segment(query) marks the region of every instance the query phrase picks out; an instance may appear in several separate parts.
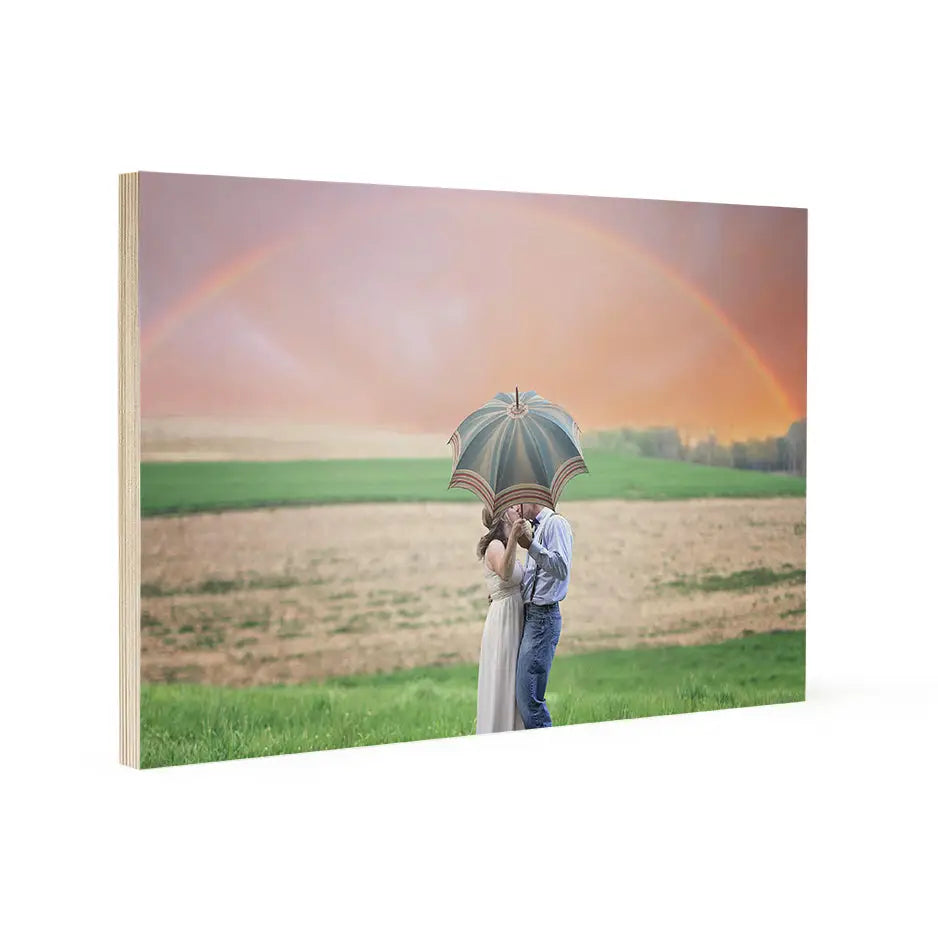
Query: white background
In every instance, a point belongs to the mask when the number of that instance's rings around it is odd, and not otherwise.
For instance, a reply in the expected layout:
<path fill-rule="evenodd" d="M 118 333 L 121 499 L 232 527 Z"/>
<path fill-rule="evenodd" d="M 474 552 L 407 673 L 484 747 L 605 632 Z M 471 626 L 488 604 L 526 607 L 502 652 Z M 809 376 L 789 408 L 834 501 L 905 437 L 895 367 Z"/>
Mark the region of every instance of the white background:
<path fill-rule="evenodd" d="M 4 904 L 9 934 L 274 934 L 789 935 L 935 934 L 935 602 L 935 238 L 934 51 L 917 5 L 756 4 L 486 4 L 206 5 L 202 3 L 18 5 L 4 22 L 0 377 L 4 410 L 2 655 Z M 135 773 L 117 766 L 117 173 L 137 169 L 793 205 L 810 209 L 808 607 L 808 704 Z"/>

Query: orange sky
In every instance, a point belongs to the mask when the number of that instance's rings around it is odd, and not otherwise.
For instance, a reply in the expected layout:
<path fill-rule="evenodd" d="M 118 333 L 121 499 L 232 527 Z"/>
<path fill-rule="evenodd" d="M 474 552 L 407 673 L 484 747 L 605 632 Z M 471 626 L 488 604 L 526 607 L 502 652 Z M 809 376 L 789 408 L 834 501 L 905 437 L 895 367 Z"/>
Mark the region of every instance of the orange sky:
<path fill-rule="evenodd" d="M 568 408 L 584 428 L 667 423 L 694 437 L 713 429 L 724 440 L 781 433 L 806 411 L 806 211 L 793 209 L 156 174 L 141 175 L 140 292 L 143 414 L 271 418 L 449 433 L 465 415 L 499 390 L 532 389 Z"/>

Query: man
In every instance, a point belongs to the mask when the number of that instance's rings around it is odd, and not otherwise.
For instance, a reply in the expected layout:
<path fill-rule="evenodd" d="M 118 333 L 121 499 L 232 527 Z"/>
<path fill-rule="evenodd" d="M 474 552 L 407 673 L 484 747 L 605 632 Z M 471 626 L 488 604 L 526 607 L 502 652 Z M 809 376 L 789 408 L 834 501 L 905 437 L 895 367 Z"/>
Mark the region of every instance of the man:
<path fill-rule="evenodd" d="M 568 589 L 572 559 L 573 537 L 569 522 L 549 508 L 527 504 L 522 509 L 523 516 L 533 524 L 533 540 L 524 532 L 518 542 L 528 553 L 522 581 L 522 596 L 524 600 L 524 628 L 517 662 L 516 683 L 517 703 L 526 729 L 552 726 L 551 717 L 545 701 L 548 678 L 555 651 L 560 635 L 562 622 L 559 604 L 565 597 Z"/>

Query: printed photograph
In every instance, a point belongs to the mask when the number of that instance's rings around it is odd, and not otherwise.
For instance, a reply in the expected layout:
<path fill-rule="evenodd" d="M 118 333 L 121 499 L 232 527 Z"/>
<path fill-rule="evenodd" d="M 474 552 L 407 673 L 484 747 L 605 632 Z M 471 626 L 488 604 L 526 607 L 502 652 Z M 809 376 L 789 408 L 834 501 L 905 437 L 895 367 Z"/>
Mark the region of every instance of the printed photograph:
<path fill-rule="evenodd" d="M 153 767 L 502 732 L 804 700 L 805 648 L 807 210 L 801 208 L 145 173 L 140 175 L 139 284 L 141 431 L 141 767 Z"/>

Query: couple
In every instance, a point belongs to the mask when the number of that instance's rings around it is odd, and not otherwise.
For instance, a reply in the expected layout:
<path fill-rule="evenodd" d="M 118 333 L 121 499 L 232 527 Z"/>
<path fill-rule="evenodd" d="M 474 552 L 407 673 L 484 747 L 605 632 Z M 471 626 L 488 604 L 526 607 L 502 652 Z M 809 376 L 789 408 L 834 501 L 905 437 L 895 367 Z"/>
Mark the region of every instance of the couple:
<path fill-rule="evenodd" d="M 495 517 L 487 507 L 483 511 L 483 524 L 488 530 L 478 544 L 478 555 L 483 563 L 491 601 L 482 637 L 478 685 L 477 734 L 552 726 L 545 699 L 548 677 L 561 629 L 560 603 L 566 596 L 570 574 L 573 540 L 569 522 L 549 508 L 526 504 Z M 515 557 L 519 545 L 528 551 L 525 566 Z"/>

